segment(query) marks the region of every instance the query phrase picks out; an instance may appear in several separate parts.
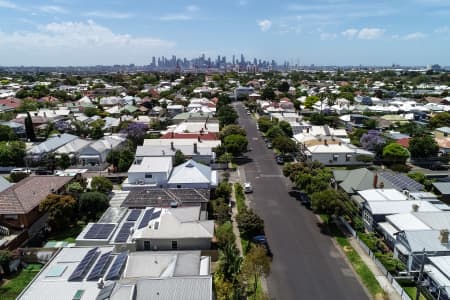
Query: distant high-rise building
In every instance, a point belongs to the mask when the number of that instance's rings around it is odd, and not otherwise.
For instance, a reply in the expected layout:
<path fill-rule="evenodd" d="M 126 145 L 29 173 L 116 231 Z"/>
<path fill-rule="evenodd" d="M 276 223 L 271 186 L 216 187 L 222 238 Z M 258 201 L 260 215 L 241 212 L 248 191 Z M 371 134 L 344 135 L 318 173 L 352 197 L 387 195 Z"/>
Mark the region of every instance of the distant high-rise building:
<path fill-rule="evenodd" d="M 232 58 L 232 63 L 234 66 L 236 61 L 235 60 L 235 55 L 233 55 Z"/>
<path fill-rule="evenodd" d="M 241 54 L 241 58 L 240 62 L 242 65 L 245 64 L 245 58 L 243 54 Z"/>

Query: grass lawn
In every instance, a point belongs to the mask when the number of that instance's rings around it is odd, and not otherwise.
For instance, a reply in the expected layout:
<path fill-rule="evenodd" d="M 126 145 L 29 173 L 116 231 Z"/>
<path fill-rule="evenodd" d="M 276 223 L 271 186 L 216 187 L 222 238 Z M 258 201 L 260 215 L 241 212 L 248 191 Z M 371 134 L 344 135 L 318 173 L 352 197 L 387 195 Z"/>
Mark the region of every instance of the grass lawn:
<path fill-rule="evenodd" d="M 246 298 L 249 300 L 262 299 L 264 295 L 264 292 L 261 284 L 261 280 L 259 278 L 257 285 L 256 293 L 251 295 Z"/>
<path fill-rule="evenodd" d="M 411 299 L 415 299 L 416 295 L 417 288 L 415 287 L 403 287 L 403 288 L 408 295 Z M 422 293 L 419 298 L 421 300 L 427 300 L 427 299 Z"/>
<path fill-rule="evenodd" d="M 40 264 L 30 264 L 16 275 L 6 280 L 0 287 L 0 299 L 4 300 L 15 299 L 19 294 L 26 286 L 36 275 L 42 267 Z"/>
<path fill-rule="evenodd" d="M 238 213 L 240 213 L 246 210 L 245 196 L 242 185 L 239 183 L 235 183 L 234 186 L 234 192 Z"/>
<path fill-rule="evenodd" d="M 84 226 L 84 225 L 77 224 L 76 226 L 65 228 L 64 230 L 57 232 L 51 233 L 48 237 L 48 241 L 65 241 L 69 243 L 74 243 L 76 238 L 82 230 Z"/>

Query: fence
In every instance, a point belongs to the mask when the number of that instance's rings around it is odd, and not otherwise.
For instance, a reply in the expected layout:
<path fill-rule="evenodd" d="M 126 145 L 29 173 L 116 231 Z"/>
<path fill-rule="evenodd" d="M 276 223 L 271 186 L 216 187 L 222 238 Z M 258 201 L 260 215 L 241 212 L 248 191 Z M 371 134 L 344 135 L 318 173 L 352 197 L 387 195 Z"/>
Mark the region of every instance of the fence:
<path fill-rule="evenodd" d="M 412 300 L 395 279 L 386 269 L 382 263 L 376 258 L 374 254 L 364 242 L 360 240 L 356 232 L 344 218 L 340 216 L 341 223 L 356 240 L 363 250 L 372 260 L 374 262 L 378 269 L 386 278 L 392 285 L 396 292 L 400 295 L 403 300 Z"/>

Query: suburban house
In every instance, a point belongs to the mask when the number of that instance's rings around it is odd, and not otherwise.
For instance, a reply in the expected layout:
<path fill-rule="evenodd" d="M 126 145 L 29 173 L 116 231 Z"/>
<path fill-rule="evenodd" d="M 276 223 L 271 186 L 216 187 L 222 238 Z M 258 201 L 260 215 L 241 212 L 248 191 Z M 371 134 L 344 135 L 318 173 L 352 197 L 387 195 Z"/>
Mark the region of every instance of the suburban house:
<path fill-rule="evenodd" d="M 77 138 L 59 148 L 54 153 L 58 156 L 62 156 L 60 155 L 65 154 L 67 155 L 73 160 L 78 158 L 78 156 L 82 149 L 83 149 L 87 146 L 93 142 L 88 140 Z"/>
<path fill-rule="evenodd" d="M 436 138 L 441 138 L 448 137 L 450 133 L 450 127 L 442 127 L 435 129 L 434 134 Z"/>
<path fill-rule="evenodd" d="M 432 184 L 433 186 L 433 190 L 442 200 L 447 202 L 448 204 L 450 201 L 450 182 L 433 182 Z"/>
<path fill-rule="evenodd" d="M 126 140 L 126 138 L 120 135 L 109 135 L 91 143 L 80 151 L 78 159 L 80 165 L 87 166 L 87 165 L 96 166 L 104 164 L 106 161 L 107 156 L 110 151 L 119 148 Z"/>
<path fill-rule="evenodd" d="M 7 126 L 11 128 L 17 136 L 21 137 L 26 135 L 25 127 L 24 124 L 19 123 L 10 121 L 5 121 L 7 122 L 0 122 L 0 125 Z"/>
<path fill-rule="evenodd" d="M 39 144 L 34 146 L 27 151 L 27 156 L 32 160 L 36 161 L 42 159 L 46 155 L 55 151 L 61 147 L 79 138 L 74 135 L 64 133 L 64 134 L 54 136 Z"/>
<path fill-rule="evenodd" d="M 189 160 L 184 163 L 174 168 L 168 181 L 166 185 L 170 188 L 178 188 L 201 189 L 210 189 L 216 187 L 218 183 L 218 178 L 217 171 L 213 171 L 210 167 L 199 163 L 193 160 Z"/>
<path fill-rule="evenodd" d="M 168 208 L 151 207 L 143 209 L 122 209 L 118 210 L 118 214 L 112 218 L 107 217 L 110 212 L 106 213 L 97 223 L 89 223 L 78 236 L 75 243 L 79 246 L 107 245 L 111 244 L 121 251 L 126 250 L 136 251 L 179 250 L 205 250 L 210 249 L 211 241 L 214 235 L 214 220 L 206 220 L 206 216 L 201 210 L 199 206 L 186 207 Z"/>
<path fill-rule="evenodd" d="M 17 299 L 22 300 L 42 300 L 52 299 L 57 295 L 58 299 L 75 299 L 120 300 L 124 299 L 143 300 L 153 297 L 163 300 L 213 300 L 212 276 L 210 274 L 210 257 L 200 255 L 200 251 L 135 252 L 114 252 L 112 246 L 99 246 L 97 247 L 69 247 L 60 249 L 21 293 Z"/>
<path fill-rule="evenodd" d="M 0 225 L 13 231 L 23 231 L 18 240 L 8 240 L 6 245 L 0 245 L 2 247 L 15 248 L 28 239 L 36 235 L 45 225 L 47 218 L 45 212 L 39 211 L 39 205 L 49 194 L 61 192 L 67 183 L 71 181 L 73 177 L 69 176 L 30 176 L 24 179 L 0 192 Z"/>
<path fill-rule="evenodd" d="M 439 256 L 437 257 L 431 257 L 427 258 L 427 263 L 424 267 L 424 279 L 430 284 L 425 288 L 437 299 L 450 299 L 450 256 Z"/>
<path fill-rule="evenodd" d="M 203 141 L 196 139 L 145 139 L 143 145 L 137 147 L 136 154 L 136 160 L 145 157 L 162 157 L 169 156 L 174 158 L 176 151 L 180 150 L 185 157 L 196 161 L 208 165 L 215 161 L 216 157 L 214 150 L 214 148 L 221 144 L 220 140 L 210 141 Z"/>

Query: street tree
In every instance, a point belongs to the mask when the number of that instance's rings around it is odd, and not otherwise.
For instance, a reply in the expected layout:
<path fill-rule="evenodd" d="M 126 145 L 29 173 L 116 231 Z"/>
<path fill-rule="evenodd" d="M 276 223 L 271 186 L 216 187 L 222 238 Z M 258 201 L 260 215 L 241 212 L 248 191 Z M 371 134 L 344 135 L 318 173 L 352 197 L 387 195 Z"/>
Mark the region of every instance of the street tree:
<path fill-rule="evenodd" d="M 235 134 L 240 134 L 238 135 L 246 136 L 246 132 L 245 129 L 238 125 L 234 124 L 229 124 L 231 125 L 227 125 L 222 128 L 219 135 L 220 135 L 221 140 L 224 140 L 227 136 Z"/>
<path fill-rule="evenodd" d="M 228 125 L 237 123 L 238 115 L 234 109 L 231 105 L 222 105 L 217 111 L 217 117 L 219 121 L 221 127 Z"/>
<path fill-rule="evenodd" d="M 268 276 L 270 272 L 270 258 L 266 254 L 266 250 L 260 246 L 256 246 L 252 247 L 245 257 L 245 258 L 240 269 L 243 281 L 252 286 L 252 294 L 255 295 L 258 287 L 259 278 L 263 276 Z"/>
<path fill-rule="evenodd" d="M 266 134 L 266 136 L 272 140 L 273 140 L 278 137 L 285 136 L 285 134 L 283 130 L 277 125 L 273 125 L 275 126 L 270 127 Z"/>
<path fill-rule="evenodd" d="M 236 157 L 241 155 L 242 154 L 247 151 L 247 147 L 248 143 L 246 137 L 238 134 L 228 135 L 224 140 L 224 144 L 226 151 Z"/>
<path fill-rule="evenodd" d="M 253 237 L 264 233 L 264 221 L 252 210 L 246 210 L 243 212 L 238 214 L 236 219 L 238 224 L 238 227 L 242 237 L 249 239 L 253 238 Z"/>
<path fill-rule="evenodd" d="M 219 268 L 220 272 L 224 275 L 224 279 L 230 282 L 234 283 L 236 280 L 239 273 L 241 267 L 242 259 L 240 256 L 239 252 L 235 245 L 231 243 L 227 243 L 219 252 Z"/>
<path fill-rule="evenodd" d="M 273 147 L 279 150 L 280 152 L 285 153 L 291 153 L 296 151 L 296 144 L 291 138 L 284 136 L 279 136 L 274 139 L 273 140 Z"/>
<path fill-rule="evenodd" d="M 291 137 L 293 136 L 293 131 L 291 126 L 289 122 L 285 121 L 280 121 L 278 124 L 278 125 L 282 131 L 283 131 L 286 136 Z"/>

